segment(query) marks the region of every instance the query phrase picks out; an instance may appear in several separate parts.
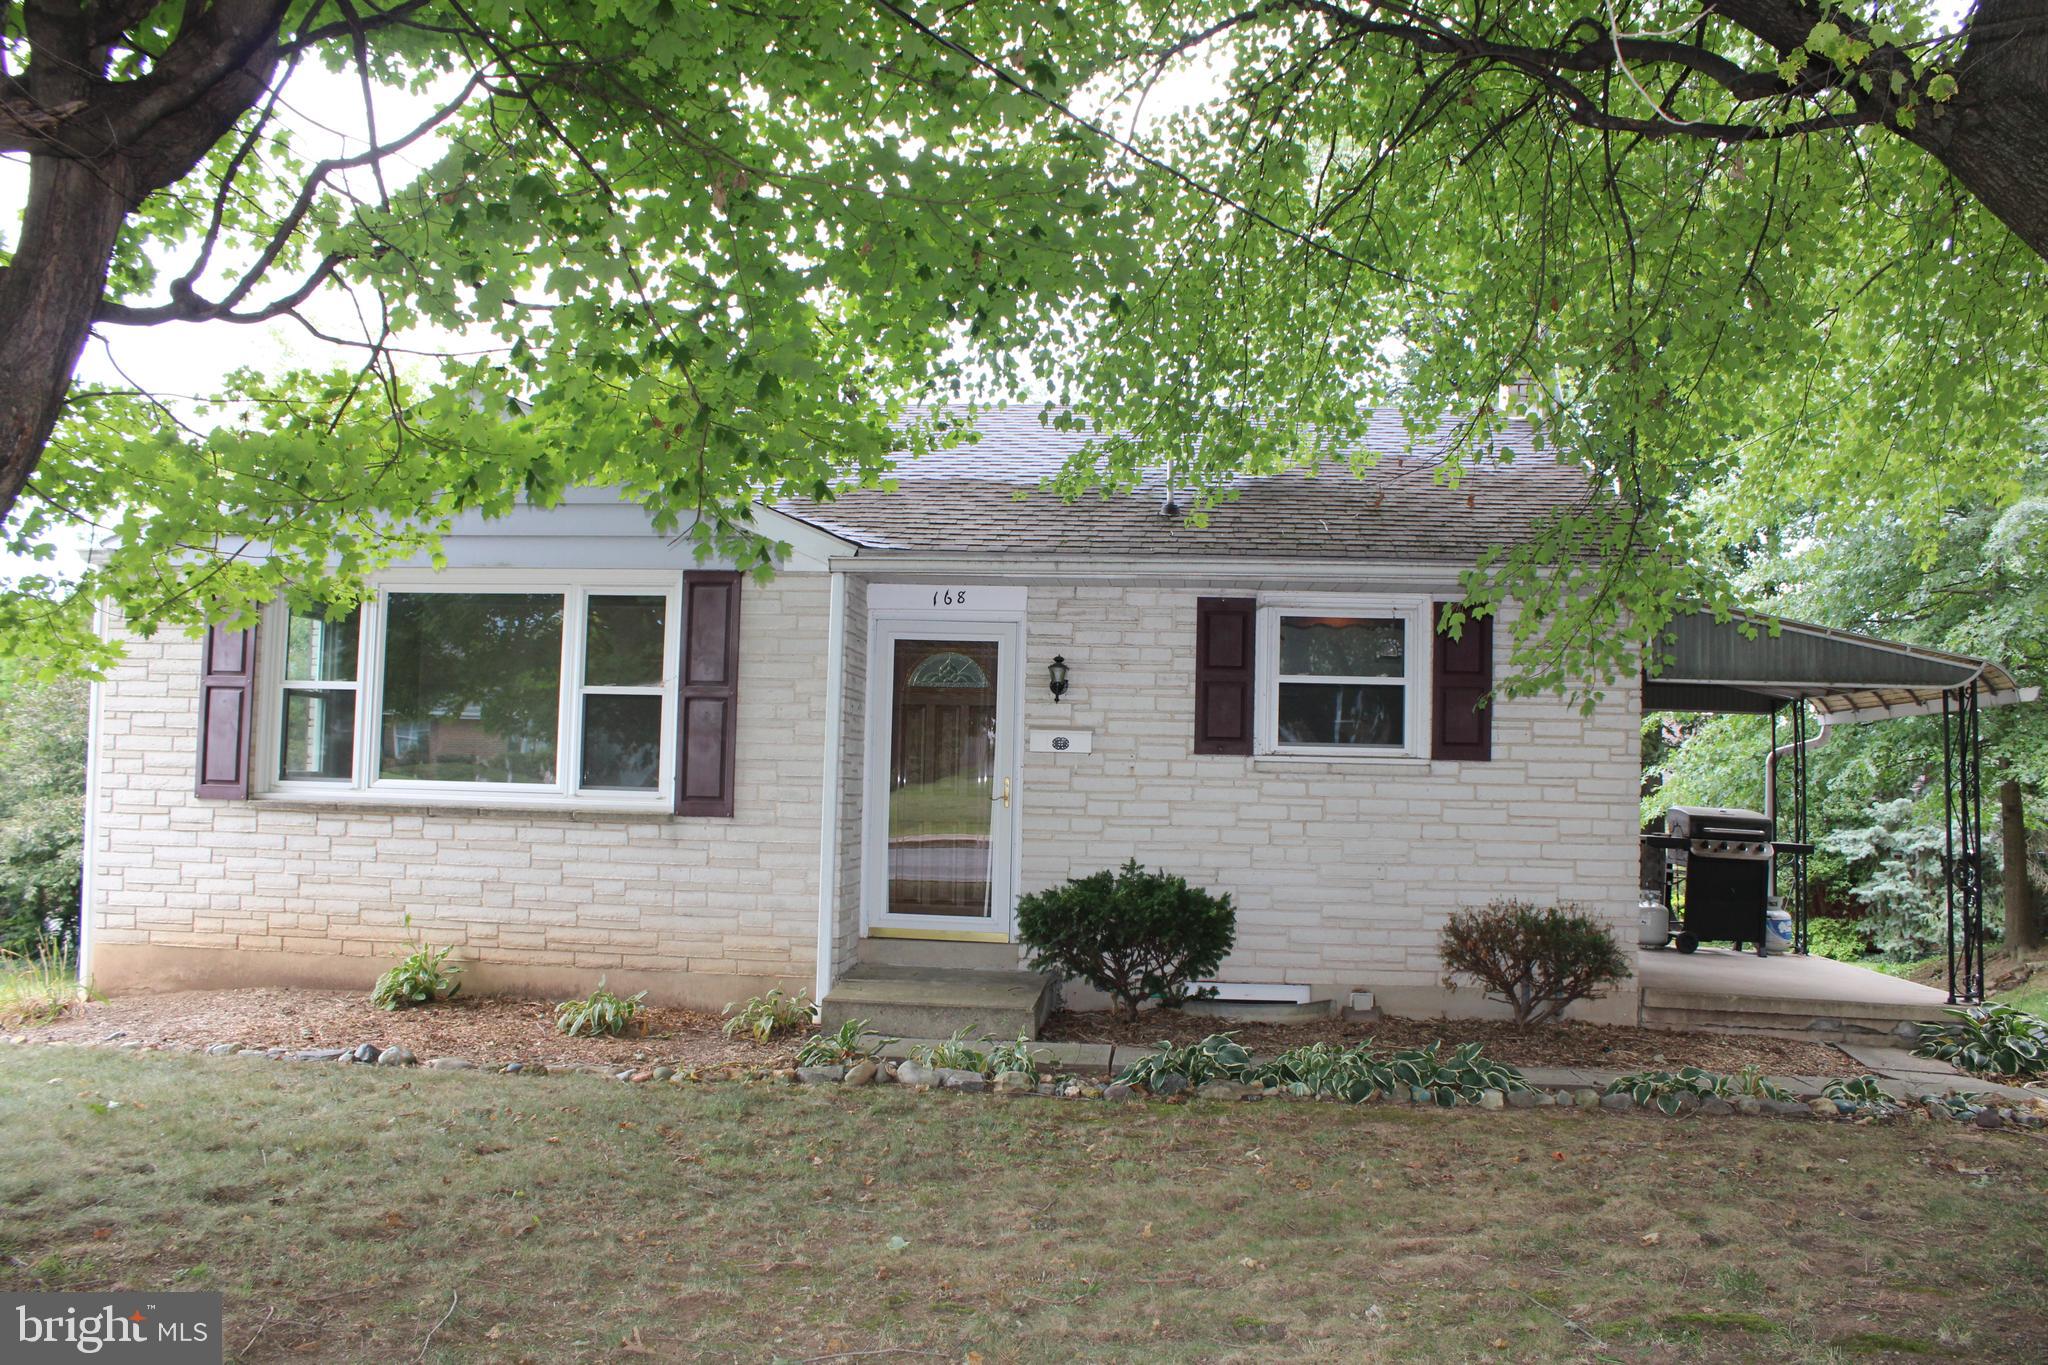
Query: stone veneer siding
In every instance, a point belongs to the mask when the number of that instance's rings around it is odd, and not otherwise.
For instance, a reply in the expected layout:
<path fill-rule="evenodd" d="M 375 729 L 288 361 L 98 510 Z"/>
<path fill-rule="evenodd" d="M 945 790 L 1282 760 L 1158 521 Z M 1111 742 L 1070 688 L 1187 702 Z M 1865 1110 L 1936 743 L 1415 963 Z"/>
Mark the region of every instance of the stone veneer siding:
<path fill-rule="evenodd" d="M 809 991 L 814 971 L 828 578 L 794 573 L 743 588 L 735 817 L 670 818 L 538 810 L 381 806 L 272 800 L 208 801 L 193 796 L 199 642 L 179 636 L 124 637 L 128 656 L 99 690 L 89 918 L 92 974 L 101 990 L 275 984 L 367 987 L 413 933 L 455 949 L 473 987 L 562 995 L 588 991 L 602 974 L 620 991 L 651 989 L 657 998 L 710 1009 L 773 985 Z"/>
<path fill-rule="evenodd" d="M 1554 696 L 1496 702 L 1491 762 L 1329 762 L 1195 755 L 1192 751 L 1196 598 L 1205 594 L 1251 595 L 1249 585 L 1033 586 L 1029 589 L 1025 725 L 1092 730 L 1091 755 L 1024 755 L 1021 878 L 1025 892 L 1137 858 L 1233 896 L 1238 912 L 1236 948 L 1220 974 L 1226 979 L 1307 984 L 1341 1004 L 1352 988 L 1371 989 L 1392 1013 L 1491 1012 L 1475 990 L 1443 991 L 1437 934 L 1452 911 L 1500 897 L 1579 902 L 1609 923 L 1633 958 L 1638 876 L 1639 699 L 1627 683 L 1611 688 L 1590 717 Z M 1042 684 L 1045 661 L 1063 653 L 1074 678 L 1064 703 L 1053 703 Z M 1635 1021 L 1633 984 L 1618 995 L 1574 1014 Z M 1386 591 L 1386 585 L 1321 583 L 1262 583 L 1261 591 Z M 1496 657 L 1508 652 L 1503 624 Z"/>

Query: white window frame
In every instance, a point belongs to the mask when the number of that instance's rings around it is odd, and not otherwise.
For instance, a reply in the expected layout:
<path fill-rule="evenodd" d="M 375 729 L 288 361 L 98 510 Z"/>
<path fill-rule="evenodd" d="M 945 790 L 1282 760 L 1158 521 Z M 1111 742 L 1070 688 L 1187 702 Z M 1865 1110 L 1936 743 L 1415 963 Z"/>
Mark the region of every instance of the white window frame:
<path fill-rule="evenodd" d="M 356 733 L 351 779 L 284 779 L 280 776 L 287 606 L 274 602 L 264 618 L 258 665 L 262 699 L 256 736 L 260 795 L 278 798 L 418 806 L 554 806 L 621 811 L 670 812 L 674 807 L 677 702 L 683 637 L 681 575 L 673 572 L 621 571 L 534 574 L 468 570 L 379 575 L 360 607 Z M 383 674 L 391 593 L 546 594 L 565 600 L 556 740 L 556 780 L 551 783 L 486 783 L 387 778 L 380 776 Z M 661 695 L 658 786 L 645 792 L 581 787 L 583 698 L 587 694 Z M 583 685 L 590 598 L 608 596 L 661 596 L 666 600 L 662 679 L 659 687 Z"/>
<path fill-rule="evenodd" d="M 1425 760 L 1429 753 L 1430 693 L 1433 645 L 1433 600 L 1428 596 L 1325 594 L 1260 597 L 1256 611 L 1256 647 L 1255 752 L 1261 755 L 1329 760 L 1383 761 L 1390 759 Z M 1280 683 L 1355 684 L 1404 687 L 1403 745 L 1390 746 L 1282 744 L 1277 736 Z M 1405 624 L 1404 672 L 1401 678 L 1322 675 L 1283 675 L 1279 672 L 1281 619 L 1293 616 L 1311 616 L 1398 619 Z"/>

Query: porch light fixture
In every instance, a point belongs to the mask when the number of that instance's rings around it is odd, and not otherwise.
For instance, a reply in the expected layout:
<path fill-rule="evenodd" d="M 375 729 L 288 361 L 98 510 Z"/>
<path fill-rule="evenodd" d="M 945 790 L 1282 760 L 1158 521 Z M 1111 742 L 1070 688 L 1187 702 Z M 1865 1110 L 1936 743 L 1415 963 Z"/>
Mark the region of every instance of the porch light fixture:
<path fill-rule="evenodd" d="M 1049 684 L 1051 695 L 1055 701 L 1061 700 L 1069 685 L 1069 669 L 1062 655 L 1056 655 L 1048 666 Z"/>

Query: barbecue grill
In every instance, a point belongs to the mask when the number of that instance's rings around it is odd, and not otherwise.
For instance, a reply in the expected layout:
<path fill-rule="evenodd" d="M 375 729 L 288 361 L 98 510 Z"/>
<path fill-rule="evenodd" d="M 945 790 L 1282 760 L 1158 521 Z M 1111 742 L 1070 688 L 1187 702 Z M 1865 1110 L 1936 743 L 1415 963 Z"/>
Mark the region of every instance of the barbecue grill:
<path fill-rule="evenodd" d="M 1693 952 L 1701 941 L 1728 941 L 1738 948 L 1753 943 L 1759 956 L 1766 956 L 1765 941 L 1775 847 L 1771 818 L 1759 812 L 1734 808 L 1672 807 L 1667 811 L 1664 832 L 1645 836 L 1645 842 L 1663 852 L 1666 905 L 1683 908 L 1674 943 L 1680 952 Z"/>

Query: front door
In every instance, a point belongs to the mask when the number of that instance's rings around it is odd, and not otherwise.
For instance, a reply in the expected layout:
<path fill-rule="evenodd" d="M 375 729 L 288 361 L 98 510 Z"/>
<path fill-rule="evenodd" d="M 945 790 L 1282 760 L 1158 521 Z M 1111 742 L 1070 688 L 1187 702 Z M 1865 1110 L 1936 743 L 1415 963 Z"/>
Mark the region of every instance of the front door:
<path fill-rule="evenodd" d="M 869 929 L 886 935 L 1005 939 L 1009 929 L 1015 768 L 1009 715 L 1015 699 L 1011 671 L 1017 634 L 1011 626 L 968 627 L 959 622 L 896 622 L 878 630 L 871 681 L 881 723 L 870 777 Z"/>

